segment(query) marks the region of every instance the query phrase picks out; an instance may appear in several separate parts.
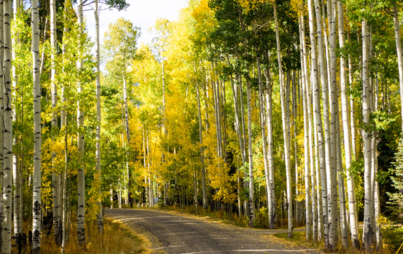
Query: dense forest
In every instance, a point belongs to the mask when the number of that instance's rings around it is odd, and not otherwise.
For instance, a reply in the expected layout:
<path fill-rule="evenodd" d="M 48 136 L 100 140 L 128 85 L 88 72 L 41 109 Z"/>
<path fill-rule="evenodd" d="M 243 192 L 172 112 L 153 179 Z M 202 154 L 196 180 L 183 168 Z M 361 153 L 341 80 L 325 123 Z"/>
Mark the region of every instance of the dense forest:
<path fill-rule="evenodd" d="M 64 249 L 67 234 L 77 234 L 79 246 L 85 250 L 87 223 L 96 223 L 99 232 L 103 231 L 103 212 L 105 208 L 174 207 L 192 207 L 196 210 L 223 211 L 241 218 L 248 227 L 278 228 L 285 221 L 290 238 L 296 226 L 306 226 L 306 241 L 323 241 L 327 249 L 336 250 L 339 246 L 370 251 L 383 249 L 382 227 L 402 221 L 403 179 L 403 65 L 402 36 L 403 4 L 397 0 L 192 0 L 181 10 L 177 21 L 158 19 L 152 29 L 157 36 L 147 45 L 137 43 L 142 31 L 130 21 L 122 18 L 111 24 L 104 35 L 99 35 L 100 6 L 124 10 L 130 3 L 123 0 L 89 1 L 50 0 L 12 1 L 0 1 L 0 99 L 1 221 L 1 253 L 11 253 L 13 238 L 24 235 L 23 224 L 28 222 L 32 237 L 32 253 L 40 253 L 44 227 L 50 226 L 55 243 Z M 95 44 L 89 38 L 83 14 L 85 8 L 94 11 L 96 23 Z M 77 232 L 69 232 L 72 215 L 77 217 Z"/>

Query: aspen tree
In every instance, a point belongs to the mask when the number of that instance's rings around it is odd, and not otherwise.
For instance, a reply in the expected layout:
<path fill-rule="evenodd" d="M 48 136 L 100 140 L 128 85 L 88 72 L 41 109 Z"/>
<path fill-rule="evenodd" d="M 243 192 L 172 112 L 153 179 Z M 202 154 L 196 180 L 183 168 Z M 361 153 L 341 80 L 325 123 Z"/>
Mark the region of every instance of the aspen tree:
<path fill-rule="evenodd" d="M 250 82 L 247 78 L 246 84 L 247 82 L 247 107 L 248 113 L 247 111 L 248 125 L 248 145 L 249 167 L 249 214 L 250 222 L 249 220 L 250 225 L 248 226 L 253 227 L 254 225 L 255 214 L 254 193 L 254 186 L 253 165 L 253 144 L 252 123 L 252 118 L 251 91 Z"/>
<path fill-rule="evenodd" d="M 11 29 L 10 25 L 11 21 L 11 1 L 7 0 L 4 3 L 3 29 L 4 35 L 4 61 L 3 65 L 4 85 L 3 95 L 4 103 L 4 127 L 3 134 L 4 138 L 3 163 L 3 183 L 2 187 L 3 191 L 3 206 L 4 212 L 2 238 L 2 253 L 7 254 L 11 254 L 11 243 L 12 201 L 12 168 L 13 164 L 12 149 L 12 123 L 13 119 L 11 85 Z"/>
<path fill-rule="evenodd" d="M 266 81 L 266 94 L 265 92 L 266 99 L 266 112 L 267 116 L 266 118 L 267 132 L 268 150 L 267 148 L 268 154 L 267 152 L 268 168 L 269 184 L 268 195 L 269 199 L 268 201 L 269 205 L 268 209 L 269 219 L 269 228 L 274 230 L 275 217 L 276 211 L 275 210 L 276 205 L 274 184 L 274 167 L 273 144 L 273 137 L 272 132 L 273 134 L 272 119 L 272 86 L 270 78 L 270 69 L 266 67 L 265 71 Z M 270 61 L 270 53 L 268 50 L 268 58 Z"/>
<path fill-rule="evenodd" d="M 375 179 L 374 190 L 373 189 L 374 195 L 374 207 L 375 233 L 376 247 L 377 251 L 381 251 L 383 243 L 381 225 L 380 197 L 379 184 L 378 180 Z M 379 134 L 375 131 L 373 139 L 374 147 L 372 157 L 373 155 L 373 160 L 374 176 L 376 177 L 378 174 L 378 155 L 377 146 L 378 142 L 377 138 Z M 379 92 L 378 89 L 378 74 L 377 72 L 376 78 L 376 82 L 374 92 L 374 102 L 373 100 L 374 107 L 373 109 L 375 112 L 378 111 Z"/>
<path fill-rule="evenodd" d="M 97 103 L 96 101 L 97 116 L 96 139 L 96 168 L 98 176 L 99 181 L 101 181 L 101 145 L 100 141 L 101 137 L 100 138 L 101 132 L 101 100 L 100 96 L 101 92 L 100 73 L 100 54 L 99 31 L 99 13 L 98 0 L 94 0 L 95 5 L 94 12 L 95 19 L 96 25 L 95 23 L 96 29 L 95 38 L 96 70 L 97 74 L 96 79 L 96 97 Z M 102 202 L 98 201 L 99 212 L 97 214 L 97 224 L 98 232 L 103 233 L 103 211 Z M 98 192 L 101 193 L 101 188 Z"/>
<path fill-rule="evenodd" d="M 57 49 L 56 42 L 56 6 L 55 0 L 50 0 L 50 29 L 51 37 L 50 41 L 52 53 L 51 54 L 51 74 L 52 114 L 52 138 L 54 141 L 54 136 L 57 132 L 58 128 L 57 115 L 56 109 L 57 105 L 57 87 L 55 79 L 56 73 L 56 54 Z M 52 186 L 53 208 L 53 216 L 54 232 L 55 240 L 56 244 L 60 245 L 60 232 L 59 228 L 60 222 L 60 217 L 59 190 L 59 174 L 55 170 L 54 166 L 56 157 L 56 153 L 52 149 L 52 167 L 53 171 L 52 176 Z"/>
<path fill-rule="evenodd" d="M 327 69 L 324 54 L 324 50 L 327 54 L 328 50 L 326 45 L 325 50 L 323 46 L 324 39 L 327 40 L 326 34 L 324 37 L 322 25 L 323 24 L 322 19 L 322 15 L 320 5 L 320 0 L 314 0 L 315 10 L 316 16 L 317 32 L 318 56 L 318 62 L 320 78 L 322 86 L 321 85 L 322 95 L 323 113 L 323 117 L 325 140 L 325 148 L 326 166 L 326 170 L 329 171 L 331 164 L 330 158 L 331 150 L 331 138 L 329 122 L 329 115 L 328 86 Z M 326 26 L 324 26 L 324 30 L 326 30 Z M 319 228 L 321 232 L 321 225 Z M 321 233 L 319 233 L 319 234 L 321 238 Z"/>
<path fill-rule="evenodd" d="M 202 128 L 201 108 L 200 105 L 200 98 L 199 85 L 197 81 L 196 82 L 196 90 L 197 96 L 198 110 L 199 130 L 200 151 L 201 168 L 202 180 L 202 200 L 203 198 L 202 204 L 204 209 L 207 209 L 206 188 L 205 175 L 204 161 L 203 148 L 203 140 L 202 135 L 203 137 Z"/>
<path fill-rule="evenodd" d="M 344 145 L 346 165 L 348 197 L 349 203 L 349 215 L 351 238 L 352 246 L 357 249 L 359 249 L 360 245 L 358 237 L 358 219 L 356 215 L 355 193 L 353 176 L 350 173 L 350 169 L 352 160 L 350 140 L 350 129 L 348 109 L 347 84 L 346 69 L 346 60 L 342 55 L 340 58 L 340 78 L 341 92 L 342 114 Z M 339 40 L 340 48 L 344 48 L 345 44 L 344 29 L 344 7 L 342 2 L 338 0 L 338 24 Z M 350 78 L 349 83 L 352 84 L 352 73 L 351 60 L 349 57 L 349 76 Z M 350 109 L 353 111 L 353 108 Z"/>
<path fill-rule="evenodd" d="M 303 101 L 304 123 L 304 151 L 305 173 L 305 195 L 306 193 L 305 199 L 306 221 L 306 240 L 309 241 L 311 233 L 311 220 L 312 210 L 311 206 L 315 203 L 311 203 L 310 196 L 310 190 L 309 167 L 309 148 L 308 150 L 309 142 L 308 124 L 307 103 L 307 99 L 306 88 L 304 83 L 305 76 L 303 75 L 301 82 L 303 83 L 302 86 Z M 303 67 L 304 62 L 302 60 L 302 69 Z M 314 236 L 313 240 L 316 240 Z M 301 28 L 301 22 L 300 25 Z M 301 53 L 302 56 L 302 50 Z M 314 183 L 313 186 L 314 188 Z"/>
<path fill-rule="evenodd" d="M 4 62 L 3 64 L 4 58 L 4 42 L 3 40 L 4 36 L 3 29 L 3 25 L 4 1 L 0 1 L 0 71 L 0 86 L 0 133 L 1 131 L 0 140 L 0 181 L 1 185 L 0 190 L 0 227 L 3 228 L 3 218 L 4 214 L 3 197 L 3 186 L 4 164 L 4 134 L 3 136 L 4 130 L 4 101 L 3 97 L 4 93 L 4 77 L 3 72 Z M 2 234 L 0 230 L 0 238 L 2 241 Z M 2 251 L 1 247 L 0 251 Z"/>
<path fill-rule="evenodd" d="M 280 90 L 281 104 L 282 112 L 283 128 L 284 148 L 286 168 L 287 186 L 287 198 L 288 220 L 288 237 L 293 237 L 293 224 L 292 211 L 291 178 L 291 174 L 289 152 L 289 144 L 287 135 L 288 131 L 286 119 L 286 108 L 284 94 L 284 79 L 282 71 L 282 67 L 281 52 L 280 44 L 279 29 L 277 17 L 277 13 L 276 2 L 274 2 L 273 6 L 276 32 L 277 54 L 279 69 Z"/>
<path fill-rule="evenodd" d="M 79 130 L 77 144 L 79 166 L 78 171 L 78 192 L 77 227 L 77 233 L 78 241 L 80 248 L 84 249 L 86 248 L 85 233 L 85 171 L 83 162 L 84 152 L 84 136 L 83 132 L 84 124 L 84 113 L 82 108 L 82 104 L 78 100 L 77 107 L 77 121 Z M 78 22 L 80 31 L 83 32 L 84 27 L 83 12 L 83 4 L 82 0 L 79 0 L 78 3 L 77 10 Z M 80 73 L 83 68 L 83 64 L 82 60 L 78 60 L 77 64 L 77 68 Z M 78 81 L 77 88 L 77 92 L 80 94 L 82 91 L 82 84 Z"/>
<path fill-rule="evenodd" d="M 14 191 L 13 206 L 13 218 L 14 232 L 14 236 L 18 236 L 22 232 L 22 228 L 20 227 L 22 214 L 21 207 L 22 191 L 21 193 L 22 183 L 21 160 L 21 155 L 18 151 L 13 154 L 13 186 Z M 15 66 L 13 64 L 12 69 L 12 73 L 13 77 L 12 82 L 13 93 L 12 96 L 16 97 L 15 91 L 18 89 L 18 74 Z M 14 13 L 14 18 L 13 22 L 18 22 L 17 20 L 20 16 L 19 12 L 21 11 L 22 3 L 20 0 L 13 1 L 14 6 L 13 9 Z M 12 39 L 12 45 L 20 44 L 20 35 L 18 31 Z M 13 146 L 17 146 L 21 140 L 19 135 L 14 135 Z M 16 113 L 13 116 L 13 121 L 16 122 L 20 119 L 20 115 Z M 14 60 L 16 57 L 14 46 L 12 46 L 12 59 Z"/>
<path fill-rule="evenodd" d="M 330 126 L 331 134 L 331 141 L 330 167 L 327 173 L 328 189 L 328 207 L 329 215 L 328 213 L 329 231 L 329 249 L 336 249 L 337 241 L 337 231 L 336 229 L 338 224 L 337 205 L 337 180 L 336 176 L 337 166 L 337 134 L 336 120 L 338 116 L 337 97 L 337 85 L 336 74 L 337 70 L 336 43 L 336 39 L 337 35 L 336 30 L 336 20 L 337 16 L 336 1 L 328 1 L 328 6 L 330 6 L 328 10 L 328 15 L 330 34 L 329 42 L 330 46 L 329 50 L 330 54 L 330 77 L 329 90 L 331 122 Z"/>
<path fill-rule="evenodd" d="M 324 148 L 323 132 L 322 121 L 320 111 L 319 93 L 319 89 L 317 67 L 317 57 L 316 50 L 311 50 L 311 72 L 312 88 L 314 92 L 313 99 L 313 103 L 314 119 L 316 128 L 315 135 L 317 135 L 318 142 L 317 146 L 319 162 L 321 183 L 322 193 L 323 217 L 324 228 L 325 246 L 328 246 L 329 242 L 329 228 L 327 223 L 328 219 L 328 192 L 326 174 L 326 167 L 325 163 L 326 159 Z M 314 15 L 312 5 L 312 0 L 308 0 L 309 23 L 310 31 L 310 37 L 312 49 L 316 49 L 316 43 L 314 23 Z"/>
<path fill-rule="evenodd" d="M 306 223 L 308 223 L 308 215 L 309 217 L 309 223 L 312 228 L 312 237 L 315 242 L 318 238 L 318 214 L 316 208 L 316 201 L 317 197 L 315 189 L 316 188 L 315 173 L 314 159 L 313 144 L 313 139 L 312 135 L 317 132 L 313 132 L 312 124 L 311 103 L 311 91 L 308 80 L 309 80 L 307 58 L 307 52 L 305 42 L 305 29 L 304 16 L 301 12 L 300 19 L 301 50 L 302 56 L 302 69 L 303 75 L 302 84 L 303 90 L 305 93 L 305 99 L 307 119 L 307 123 L 306 142 L 310 142 L 306 145 L 310 148 L 306 150 L 309 161 L 304 164 L 309 167 L 304 169 L 308 171 L 304 173 L 306 178 L 307 176 L 309 181 L 309 169 L 311 173 L 312 193 L 312 206 L 306 212 L 307 220 L 306 218 Z M 307 191 L 307 195 L 309 195 L 309 189 L 305 191 Z M 317 135 L 315 134 L 315 140 Z M 321 207 L 318 208 L 321 209 Z"/>
<path fill-rule="evenodd" d="M 270 179 L 268 165 L 269 167 L 268 162 L 267 143 L 265 126 L 264 107 L 264 100 L 262 88 L 262 77 L 260 63 L 260 57 L 258 56 L 258 52 L 256 52 L 256 57 L 258 73 L 258 77 L 259 93 L 258 91 L 259 103 L 260 119 L 261 127 L 261 131 L 263 143 L 263 160 L 264 164 L 265 180 L 267 193 L 267 197 L 270 197 L 270 194 L 269 194 L 271 190 L 270 185 Z M 271 203 L 269 200 L 267 203 L 268 207 L 268 211 L 271 211 Z M 270 213 L 268 213 L 268 218 L 270 222 Z"/>
<path fill-rule="evenodd" d="M 297 103 L 296 92 L 298 84 L 295 80 L 295 73 L 294 71 L 293 79 L 292 92 L 292 105 L 293 125 L 294 131 L 293 135 L 294 143 L 294 152 L 295 180 L 296 198 L 295 205 L 296 203 L 295 212 L 295 217 L 297 222 L 301 221 L 300 220 L 299 216 L 300 203 L 297 199 L 299 194 L 298 182 L 299 182 L 298 161 L 298 155 L 297 134 L 297 126 L 296 121 L 298 108 Z"/>
<path fill-rule="evenodd" d="M 41 185 L 41 146 L 42 142 L 41 113 L 41 96 L 42 94 L 40 80 L 40 67 L 41 63 L 39 57 L 39 39 L 40 35 L 39 24 L 39 11 L 38 9 L 39 5 L 38 0 L 32 0 L 32 12 L 31 19 L 32 35 L 33 77 L 34 105 L 33 115 L 34 113 L 34 156 L 33 161 L 34 161 L 33 184 L 33 203 L 32 212 L 33 218 L 32 223 L 32 254 L 41 254 L 41 241 L 42 211 L 41 192 L 42 194 Z"/>
<path fill-rule="evenodd" d="M 401 105 L 401 118 L 403 119 L 403 53 L 401 44 L 400 31 L 399 13 L 398 12 L 397 3 L 395 3 L 393 7 L 393 17 L 394 23 L 395 39 L 397 54 L 398 62 L 399 82 L 400 89 Z M 402 125 L 401 127 L 403 132 L 403 120 L 402 121 Z"/>
<path fill-rule="evenodd" d="M 364 214 L 363 240 L 363 247 L 367 252 L 371 251 L 374 230 L 372 227 L 371 214 L 371 210 L 373 210 L 372 203 L 373 193 L 371 193 L 371 134 L 368 128 L 370 112 L 370 95 L 369 70 L 368 47 L 368 30 L 367 21 L 364 19 L 362 22 L 362 59 L 363 63 L 362 67 L 363 79 L 363 92 L 362 97 L 363 119 L 364 127 L 362 131 L 363 140 L 364 168 Z"/>

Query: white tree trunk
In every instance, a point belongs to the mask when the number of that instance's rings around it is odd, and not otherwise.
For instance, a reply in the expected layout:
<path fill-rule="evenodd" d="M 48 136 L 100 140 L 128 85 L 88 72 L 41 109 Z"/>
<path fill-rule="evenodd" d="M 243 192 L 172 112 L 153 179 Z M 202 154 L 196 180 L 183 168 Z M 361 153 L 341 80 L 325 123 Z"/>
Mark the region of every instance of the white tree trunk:
<path fill-rule="evenodd" d="M 3 66 L 4 78 L 5 81 L 3 94 L 4 104 L 4 129 L 3 133 L 4 139 L 4 149 L 3 153 L 4 158 L 3 179 L 3 204 L 4 214 L 2 238 L 2 253 L 6 254 L 11 253 L 11 226 L 12 218 L 11 214 L 12 210 L 12 169 L 13 165 L 12 148 L 12 126 L 13 116 L 11 101 L 12 103 L 11 84 L 11 30 L 10 26 L 11 20 L 11 1 L 4 1 L 4 8 L 3 25 L 4 33 L 4 62 Z"/>
<path fill-rule="evenodd" d="M 298 84 L 295 79 L 296 73 L 295 75 L 295 71 L 293 76 L 292 95 L 292 108 L 293 122 L 294 134 L 293 132 L 294 138 L 294 157 L 295 177 L 295 188 L 296 198 L 297 198 L 299 194 L 299 190 L 298 186 L 299 182 L 298 161 L 298 155 L 297 134 L 297 126 L 296 122 L 297 114 L 297 108 L 298 110 L 297 103 L 296 92 Z M 300 220 L 299 210 L 300 202 L 296 200 L 295 203 L 295 218 L 298 223 Z"/>
<path fill-rule="evenodd" d="M 346 60 L 344 57 L 340 57 L 340 78 L 341 92 L 342 114 L 344 145 L 346 163 L 347 183 L 349 206 L 349 214 L 350 226 L 351 238 L 352 246 L 357 249 L 360 247 L 358 236 L 358 222 L 356 214 L 356 204 L 355 197 L 354 180 L 350 173 L 349 169 L 351 165 L 352 159 L 350 137 L 350 129 L 348 109 L 347 85 L 346 68 Z M 344 48 L 345 44 L 344 29 L 344 16 L 343 3 L 338 0 L 338 22 L 339 40 L 340 48 Z M 352 73 L 350 59 L 349 60 L 349 72 L 350 78 L 349 82 L 352 83 Z"/>
<path fill-rule="evenodd" d="M 95 42 L 96 66 L 97 77 L 96 78 L 96 97 L 97 103 L 96 101 L 97 116 L 96 139 L 96 168 L 98 176 L 99 181 L 101 181 L 101 135 L 100 137 L 101 129 L 101 100 L 100 96 L 101 92 L 100 73 L 99 75 L 100 69 L 100 54 L 99 31 L 99 15 L 98 0 L 94 0 L 95 8 L 94 13 L 96 24 Z M 97 214 L 97 224 L 98 232 L 101 233 L 103 232 L 103 209 L 101 200 L 99 200 L 98 203 L 99 210 Z M 99 194 L 101 194 L 101 189 L 99 189 Z"/>
<path fill-rule="evenodd" d="M 259 96 L 259 110 L 260 114 L 261 132 L 263 143 L 263 157 L 265 176 L 266 189 L 267 193 L 267 197 L 270 197 L 270 179 L 268 165 L 267 141 L 266 134 L 265 124 L 266 120 L 264 114 L 265 110 L 264 104 L 264 100 L 262 88 L 262 78 L 260 64 L 260 57 L 258 56 L 256 57 L 258 73 Z M 268 211 L 272 211 L 271 210 L 271 202 L 267 202 L 267 205 Z M 270 222 L 270 212 L 268 214 L 268 219 Z"/>
<path fill-rule="evenodd" d="M 197 86 L 196 90 L 197 94 L 198 112 L 199 126 L 199 131 L 200 151 L 201 168 L 202 182 L 202 204 L 204 209 L 207 209 L 206 186 L 205 179 L 204 156 L 203 153 L 203 147 L 202 128 L 201 108 L 200 103 L 200 97 L 199 86 L 197 82 L 196 81 L 196 86 Z"/>
<path fill-rule="evenodd" d="M 42 139 L 41 118 L 41 99 L 42 91 L 40 81 L 40 67 L 41 63 L 39 57 L 39 11 L 38 7 L 39 5 L 38 0 L 32 0 L 32 13 L 31 18 L 32 36 L 33 75 L 34 107 L 33 114 L 34 112 L 34 156 L 33 163 L 34 161 L 33 184 L 33 201 L 32 214 L 33 218 L 32 223 L 32 254 L 40 254 L 41 240 L 42 213 L 41 192 L 41 143 Z"/>
<path fill-rule="evenodd" d="M 249 225 L 252 229 L 254 225 L 255 214 L 254 193 L 254 186 L 253 165 L 253 143 L 252 122 L 252 108 L 250 80 L 247 80 L 247 106 L 248 112 L 247 116 L 248 120 L 248 145 L 249 167 L 249 219 L 250 217 L 249 224 Z"/>
<path fill-rule="evenodd" d="M 403 119 L 403 53 L 402 50 L 400 34 L 400 28 L 399 15 L 396 3 L 393 8 L 394 12 L 393 18 L 394 22 L 395 38 L 397 53 L 398 60 L 399 80 L 400 89 L 401 105 L 401 118 Z M 403 132 L 403 120 L 402 119 L 401 127 Z"/>
<path fill-rule="evenodd" d="M 1 131 L 0 140 L 0 180 L 1 185 L 0 190 L 1 194 L 0 195 L 0 200 L 1 204 L 0 209 L 0 227 L 3 227 L 3 217 L 4 213 L 3 200 L 3 185 L 4 155 L 3 151 L 4 147 L 4 105 L 3 95 L 4 87 L 3 65 L 4 57 L 4 45 L 3 40 L 4 36 L 3 29 L 3 25 L 4 1 L 1 1 L 0 4 L 0 71 L 0 86 L 0 108 L 1 106 L 0 115 L 0 133 Z M 2 235 L 0 231 L 0 237 L 2 240 Z M 2 251 L 1 247 L 0 251 Z"/>
<path fill-rule="evenodd" d="M 126 154 L 128 162 L 130 161 L 130 148 L 131 140 L 129 122 L 129 116 L 127 98 L 127 89 L 126 78 L 124 74 L 123 79 L 123 96 L 124 102 L 125 124 L 127 140 L 127 150 Z M 128 164 L 127 165 L 127 195 L 129 199 L 130 193 L 130 174 Z"/>
<path fill-rule="evenodd" d="M 266 79 L 266 110 L 267 118 L 266 116 L 267 133 L 268 147 L 267 151 L 268 167 L 269 182 L 268 197 L 269 208 L 268 212 L 269 216 L 269 228 L 274 229 L 276 210 L 275 190 L 274 187 L 274 167 L 273 144 L 273 137 L 272 132 L 273 134 L 272 121 L 272 90 L 270 78 L 270 71 L 268 67 L 265 71 Z M 269 58 L 269 51 L 268 56 Z"/>
<path fill-rule="evenodd" d="M 374 191 L 374 212 L 375 228 L 375 232 L 376 246 L 377 252 L 381 250 L 383 245 L 381 225 L 380 219 L 381 219 L 379 190 L 379 182 L 375 179 L 373 193 Z M 374 176 L 376 177 L 378 170 L 378 150 L 377 152 L 378 136 L 379 135 L 375 130 L 372 137 L 373 147 L 373 152 L 372 156 Z M 378 72 L 376 75 L 376 81 L 374 89 L 374 99 L 373 103 L 374 105 L 373 110 L 376 111 L 378 110 L 379 93 L 378 88 Z"/>
<path fill-rule="evenodd" d="M 55 0 L 50 0 L 50 29 L 51 37 L 50 41 L 52 53 L 51 54 L 51 80 L 52 114 L 52 132 L 56 133 L 58 128 L 57 115 L 56 109 L 57 103 L 57 87 L 55 79 L 56 73 L 56 65 L 55 67 L 56 56 L 56 5 Z M 55 163 L 56 155 L 54 151 L 52 151 L 52 171 L 53 169 L 52 178 L 52 187 L 53 209 L 53 213 L 54 235 L 56 244 L 60 245 L 60 235 L 59 231 L 60 213 L 60 206 L 58 197 L 59 189 L 59 174 L 55 170 Z M 52 139 L 54 142 L 54 138 L 52 134 Z"/>
<path fill-rule="evenodd" d="M 84 113 L 79 100 L 78 102 L 77 115 L 77 121 L 79 130 L 78 139 L 77 145 L 79 166 L 78 171 L 78 198 L 77 221 L 77 231 L 78 243 L 81 249 L 86 249 L 85 232 L 85 172 L 83 160 L 84 154 Z M 82 0 L 78 1 L 77 11 L 78 21 L 81 30 L 82 32 L 84 27 L 83 10 L 83 4 Z M 78 60 L 77 65 L 79 71 L 81 71 L 83 67 L 83 62 L 80 60 Z M 78 83 L 77 92 L 80 94 L 82 90 L 81 83 Z"/>
<path fill-rule="evenodd" d="M 329 228 L 329 248 L 333 250 L 337 248 L 337 226 L 339 222 L 337 212 L 337 141 L 337 129 L 336 124 L 338 115 L 337 98 L 337 84 L 336 75 L 337 71 L 336 42 L 337 33 L 336 32 L 336 21 L 337 17 L 336 0 L 328 1 L 331 7 L 331 12 L 328 12 L 328 18 L 330 26 L 330 78 L 331 82 L 329 84 L 330 96 L 330 106 L 331 122 L 330 126 L 331 134 L 331 139 L 330 170 L 327 171 L 328 191 L 328 210 L 329 212 L 328 216 Z"/>
<path fill-rule="evenodd" d="M 374 230 L 372 227 L 371 214 L 373 209 L 372 205 L 373 193 L 371 193 L 371 132 L 364 127 L 362 131 L 363 142 L 364 166 L 364 216 L 363 239 L 363 246 L 367 252 L 370 252 L 373 244 L 372 242 Z M 363 121 L 364 126 L 369 124 L 370 110 L 370 93 L 369 70 L 368 47 L 368 32 L 367 21 L 363 19 L 362 24 L 362 49 L 363 69 L 362 71 L 363 93 L 362 95 Z"/>
<path fill-rule="evenodd" d="M 302 87 L 303 101 L 304 123 L 304 151 L 305 173 L 305 191 L 306 197 L 305 195 L 306 225 L 306 240 L 309 241 L 311 234 L 311 227 L 312 207 L 313 203 L 311 203 L 310 195 L 310 191 L 309 158 L 309 142 L 308 121 L 307 104 L 307 100 L 306 87 L 304 83 L 305 81 L 305 76 L 304 71 L 302 71 L 303 75 L 302 76 Z M 305 62 L 301 61 L 302 70 Z M 301 28 L 301 21 L 300 26 Z M 302 52 L 301 55 L 302 57 Z"/>
<path fill-rule="evenodd" d="M 14 237 L 21 233 L 19 228 L 21 218 L 20 217 L 20 213 L 21 197 L 19 192 L 21 187 L 20 160 L 20 154 L 17 152 L 13 154 L 13 185 L 14 189 L 13 208 Z M 16 97 L 15 91 L 17 90 L 18 82 L 18 76 L 17 71 L 15 66 L 12 66 L 12 73 L 13 77 L 12 81 L 13 87 L 12 85 L 13 92 L 12 96 Z M 12 38 L 12 59 L 16 59 L 15 50 L 16 44 L 20 44 L 19 35 L 17 31 L 15 35 L 16 38 Z M 13 1 L 14 6 L 13 7 L 14 15 L 14 19 L 16 19 L 18 15 L 18 12 L 21 7 L 22 2 L 18 1 Z M 17 146 L 20 142 L 19 136 L 14 136 L 14 142 L 13 146 Z M 17 113 L 13 115 L 13 121 L 17 122 L 20 117 Z"/>
<path fill-rule="evenodd" d="M 277 53 L 279 69 L 280 90 L 281 102 L 282 115 L 283 129 L 284 149 L 285 155 L 286 173 L 287 183 L 287 199 L 288 221 L 288 237 L 292 237 L 293 235 L 292 199 L 291 174 L 290 162 L 289 151 L 289 146 L 288 135 L 289 131 L 287 127 L 286 106 L 284 95 L 284 79 L 282 71 L 282 67 L 281 52 L 280 44 L 279 29 L 277 17 L 277 12 L 276 3 L 273 4 L 276 33 Z"/>
<path fill-rule="evenodd" d="M 316 43 L 314 23 L 314 12 L 312 6 L 312 0 L 308 0 L 309 20 L 311 47 L 311 48 L 315 50 L 311 50 L 311 74 L 312 88 L 314 92 L 313 101 L 314 121 L 315 121 L 316 131 L 315 135 L 317 135 L 318 142 L 317 147 L 319 162 L 321 182 L 322 193 L 323 217 L 324 228 L 325 246 L 328 246 L 329 240 L 329 228 L 327 223 L 328 219 L 328 200 L 327 198 L 328 194 L 326 176 L 326 170 L 325 163 L 326 159 L 324 146 L 322 121 L 319 97 L 319 89 L 317 67 Z"/>
<path fill-rule="evenodd" d="M 309 88 L 309 81 L 307 58 L 308 53 L 307 52 L 305 42 L 305 29 L 304 16 L 300 14 L 300 26 L 302 61 L 302 71 L 303 73 L 302 86 L 305 92 L 305 97 L 307 120 L 307 130 L 305 135 L 309 142 L 307 145 L 309 150 L 306 151 L 309 157 L 307 162 L 308 168 L 306 168 L 307 172 L 304 174 L 308 174 L 308 180 L 309 180 L 309 169 L 311 172 L 312 190 L 312 204 L 306 212 L 306 216 L 310 216 L 310 225 L 312 224 L 313 229 L 312 236 L 313 240 L 316 241 L 318 234 L 318 223 L 321 218 L 319 218 L 316 208 L 317 199 L 317 195 L 315 195 L 316 184 L 315 177 L 315 172 L 313 146 L 313 130 L 312 125 L 311 102 L 311 91 Z M 308 191 L 308 196 L 309 194 L 309 188 Z M 319 211 L 321 208 L 319 206 Z M 308 218 L 306 222 L 308 223 Z"/>

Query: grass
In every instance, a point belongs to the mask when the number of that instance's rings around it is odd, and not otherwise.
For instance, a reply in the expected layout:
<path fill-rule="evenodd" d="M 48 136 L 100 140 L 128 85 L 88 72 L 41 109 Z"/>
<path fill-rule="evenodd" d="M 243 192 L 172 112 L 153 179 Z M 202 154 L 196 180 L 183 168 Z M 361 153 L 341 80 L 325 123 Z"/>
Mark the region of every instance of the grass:
<path fill-rule="evenodd" d="M 306 241 L 306 233 L 304 232 L 293 232 L 293 236 L 292 238 L 288 238 L 288 234 L 286 233 L 282 233 L 274 234 L 274 236 L 279 238 L 293 243 L 296 245 L 320 250 L 324 252 L 329 252 L 329 251 L 325 249 L 324 241 L 317 242 L 311 241 Z M 358 254 L 365 253 L 365 251 L 363 250 L 358 250 L 351 248 L 345 249 L 341 246 L 340 242 L 339 244 L 336 251 L 332 251 L 332 253 L 338 252 L 336 253 L 351 254 Z M 384 244 L 383 249 L 378 252 L 374 251 L 373 253 L 388 254 L 394 254 L 396 251 L 393 247 L 387 244 Z M 361 229 L 359 234 L 361 239 L 362 234 L 362 230 Z M 349 245 L 351 246 L 351 241 Z"/>
<path fill-rule="evenodd" d="M 146 239 L 123 224 L 104 217 L 104 233 L 102 234 L 98 233 L 97 227 L 95 223 L 86 223 L 86 249 L 84 250 L 80 249 L 78 245 L 76 225 L 75 221 L 71 224 L 69 240 L 66 244 L 65 251 L 66 254 L 75 254 L 84 253 L 99 254 L 103 253 L 108 254 L 126 254 L 149 253 L 148 245 L 150 245 Z M 49 236 L 46 234 L 42 235 L 42 241 L 41 252 L 43 253 L 52 254 L 61 253 L 61 248 L 55 244 L 53 232 Z M 31 249 L 29 248 L 22 253 L 31 253 Z"/>

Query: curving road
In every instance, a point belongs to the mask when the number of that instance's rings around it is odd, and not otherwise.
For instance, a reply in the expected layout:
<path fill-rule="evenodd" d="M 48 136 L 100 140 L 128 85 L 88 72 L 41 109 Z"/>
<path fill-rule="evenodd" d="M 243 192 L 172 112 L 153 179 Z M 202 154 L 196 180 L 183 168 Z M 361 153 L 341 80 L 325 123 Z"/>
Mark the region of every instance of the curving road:
<path fill-rule="evenodd" d="M 309 249 L 291 244 L 285 241 L 270 235 L 287 230 L 262 230 L 243 228 L 233 226 L 184 214 L 179 216 L 174 213 L 148 209 L 107 209 L 104 216 L 123 222 L 141 234 L 143 234 L 152 242 L 153 253 L 259 253 L 319 253 L 317 250 Z"/>

